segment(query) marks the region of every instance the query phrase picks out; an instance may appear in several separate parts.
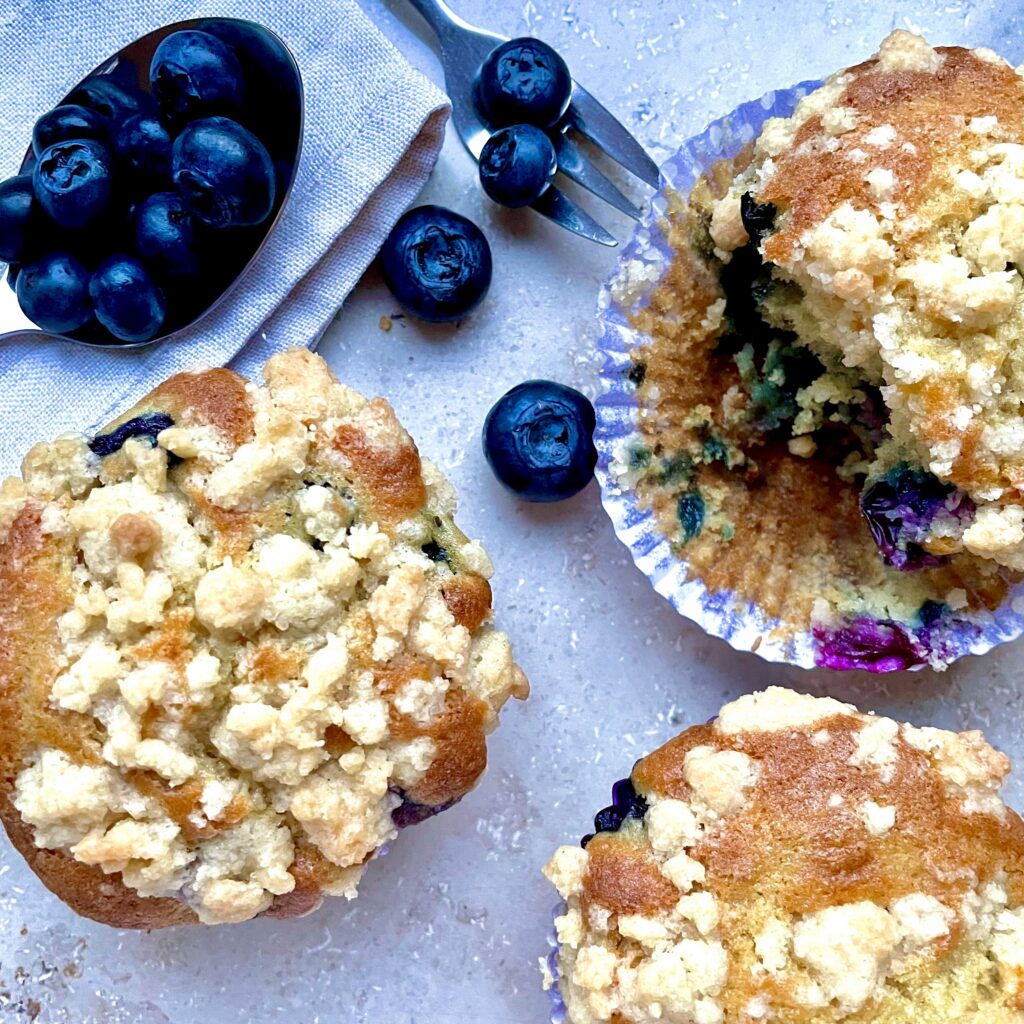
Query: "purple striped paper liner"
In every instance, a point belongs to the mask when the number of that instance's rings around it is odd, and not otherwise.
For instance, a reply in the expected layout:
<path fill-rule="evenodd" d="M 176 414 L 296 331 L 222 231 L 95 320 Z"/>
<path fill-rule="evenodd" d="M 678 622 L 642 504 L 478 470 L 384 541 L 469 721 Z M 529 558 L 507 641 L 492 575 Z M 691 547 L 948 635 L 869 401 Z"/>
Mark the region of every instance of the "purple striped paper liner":
<path fill-rule="evenodd" d="M 547 966 L 553 979 L 553 983 L 547 994 L 551 1003 L 551 1011 L 550 1020 L 551 1024 L 565 1024 L 567 1013 L 567 1009 L 561 995 L 558 985 L 560 977 L 557 960 L 559 947 L 557 933 L 553 925 L 548 937 L 548 943 L 551 948 L 546 958 Z M 553 919 L 563 915 L 567 909 L 565 903 L 561 903 L 555 907 L 552 915 Z"/>
<path fill-rule="evenodd" d="M 629 325 L 628 313 L 647 302 L 643 295 L 626 309 L 612 299 L 611 286 L 627 262 L 637 260 L 664 269 L 672 252 L 659 225 L 668 210 L 667 192 L 688 193 L 699 177 L 720 160 L 733 158 L 758 136 L 767 118 L 791 116 L 799 100 L 822 83 L 808 80 L 789 89 L 773 91 L 711 123 L 704 132 L 687 141 L 661 168 L 662 184 L 623 251 L 615 274 L 603 288 L 598 299 L 600 371 L 603 392 L 596 402 L 597 421 L 595 439 L 599 457 L 596 471 L 602 491 L 602 502 L 618 537 L 630 551 L 636 565 L 679 613 L 738 650 L 757 654 L 766 661 L 812 668 L 822 665 L 821 643 L 812 630 L 795 633 L 755 604 L 731 591 L 709 592 L 699 577 L 688 578 L 687 564 L 673 553 L 650 510 L 640 507 L 633 491 L 621 488 L 609 469 L 614 454 L 636 436 L 635 415 L 638 409 L 634 386 L 628 379 L 631 352 L 649 341 Z M 942 668 L 966 654 L 981 654 L 1024 633 L 1024 584 L 1016 584 L 995 613 L 972 612 L 970 617 L 954 615 L 947 628 L 929 634 L 926 646 L 913 637 L 932 667 Z M 890 671 L 884 666 L 875 666 L 874 671 Z"/>

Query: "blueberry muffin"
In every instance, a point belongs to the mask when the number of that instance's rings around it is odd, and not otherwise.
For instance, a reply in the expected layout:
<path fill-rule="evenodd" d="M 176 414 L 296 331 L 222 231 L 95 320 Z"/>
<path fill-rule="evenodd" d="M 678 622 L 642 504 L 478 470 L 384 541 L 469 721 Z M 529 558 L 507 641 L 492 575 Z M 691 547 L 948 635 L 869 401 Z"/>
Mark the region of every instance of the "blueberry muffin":
<path fill-rule="evenodd" d="M 817 635 L 819 662 L 837 667 L 944 667 L 946 638 L 980 629 L 1024 571 L 1024 242 L 1024 77 L 991 51 L 931 46 L 918 36 L 898 30 L 884 41 L 876 58 L 834 75 L 799 103 L 792 117 L 767 120 L 758 139 L 734 160 L 714 167 L 688 197 L 671 196 L 665 231 L 675 255 L 631 322 L 649 339 L 628 368 L 641 409 L 636 435 L 616 453 L 612 470 L 620 484 L 636 492 L 676 551 L 711 590 L 753 602 L 786 629 Z M 625 266 L 612 294 L 628 304 L 656 265 L 635 260 Z"/>
<path fill-rule="evenodd" d="M 544 969 L 548 986 L 557 981 L 569 1024 L 664 1022 L 668 1024 L 867 1024 L 1021 1024 L 1024 1020 L 1024 822 L 1000 800 L 999 788 L 1011 765 L 976 732 L 958 734 L 863 715 L 850 705 L 773 688 L 729 704 L 712 724 L 689 729 L 637 763 L 630 779 L 617 784 L 614 803 L 595 818 L 596 835 L 558 850 L 544 871 L 567 904 L 556 922 L 558 947 Z"/>
<path fill-rule="evenodd" d="M 0 814 L 11 840 L 46 885 L 79 913 L 114 926 L 144 928 L 302 915 L 318 907 L 325 894 L 353 897 L 366 862 L 403 827 L 451 806 L 473 787 L 486 765 L 486 736 L 509 696 L 526 697 L 527 685 L 504 635 L 492 628 L 489 559 L 453 524 L 454 492 L 437 470 L 424 460 L 383 399 L 368 400 L 338 382 L 318 356 L 297 348 L 271 358 L 261 388 L 224 369 L 175 375 L 95 437 L 69 436 L 33 448 L 0 493 Z"/>

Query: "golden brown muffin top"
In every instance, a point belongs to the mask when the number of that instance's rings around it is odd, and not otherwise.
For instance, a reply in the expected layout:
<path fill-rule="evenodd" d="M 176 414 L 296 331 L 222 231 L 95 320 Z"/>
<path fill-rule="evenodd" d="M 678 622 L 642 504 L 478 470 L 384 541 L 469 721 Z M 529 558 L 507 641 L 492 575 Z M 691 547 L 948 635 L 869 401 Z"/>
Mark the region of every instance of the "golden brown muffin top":
<path fill-rule="evenodd" d="M 352 896 L 365 863 L 401 826 L 454 802 L 472 788 L 486 764 L 485 738 L 507 697 L 528 692 L 505 637 L 490 626 L 490 561 L 453 525 L 453 490 L 419 452 L 384 400 L 368 401 L 336 380 L 319 357 L 296 348 L 270 359 L 260 388 L 225 370 L 179 374 L 91 440 L 77 436 L 35 446 L 25 458 L 22 480 L 6 480 L 0 501 L 0 736 L 6 786 L 3 813 L 12 836 L 47 884 L 84 913 L 117 923 L 235 922 L 263 913 L 288 916 L 315 908 L 323 893 Z M 106 905 L 96 892 L 115 888 Z"/>
<path fill-rule="evenodd" d="M 832 366 L 854 370 L 863 382 L 880 386 L 890 412 L 889 443 L 880 453 L 876 475 L 899 460 L 913 462 L 967 494 L 979 506 L 958 547 L 1014 569 L 1024 569 L 1024 418 L 1024 363 L 1019 356 L 1024 310 L 1024 76 L 992 51 L 933 46 L 909 32 L 895 31 L 882 43 L 877 57 L 836 74 L 801 102 L 791 118 L 768 120 L 755 145 L 753 160 L 715 207 L 710 231 L 724 260 L 748 241 L 739 210 L 744 192 L 776 209 L 773 226 L 759 246 L 775 280 L 795 287 L 769 301 L 766 315 Z"/>
<path fill-rule="evenodd" d="M 558 921 L 560 989 L 573 1024 L 662 1020 L 683 1024 L 753 1024 L 758 1021 L 944 1024 L 950 1021 L 1024 1022 L 1024 824 L 998 797 L 1010 763 L 974 732 L 959 735 L 863 715 L 848 705 L 773 688 L 727 705 L 713 724 L 688 730 L 636 764 L 631 783 L 642 799 L 616 832 L 599 832 L 585 848 L 561 847 L 545 870 L 568 904 Z"/>

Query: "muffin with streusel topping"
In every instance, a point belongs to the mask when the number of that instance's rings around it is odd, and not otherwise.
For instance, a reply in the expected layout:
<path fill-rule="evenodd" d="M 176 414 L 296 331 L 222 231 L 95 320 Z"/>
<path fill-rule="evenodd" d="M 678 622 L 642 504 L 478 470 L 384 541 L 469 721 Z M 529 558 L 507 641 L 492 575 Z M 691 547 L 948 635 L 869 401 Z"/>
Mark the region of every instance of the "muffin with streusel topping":
<path fill-rule="evenodd" d="M 325 894 L 352 897 L 367 861 L 402 828 L 451 806 L 473 787 L 486 765 L 486 737 L 508 697 L 526 697 L 527 685 L 504 635 L 491 627 L 490 561 L 455 525 L 453 489 L 417 449 L 385 400 L 369 401 L 338 382 L 318 356 L 295 348 L 266 363 L 262 388 L 222 369 L 173 376 L 95 437 L 67 436 L 30 450 L 20 479 L 7 479 L 0 492 L 0 815 L 13 843 L 46 885 L 79 913 L 114 926 L 144 928 L 302 915 L 317 908 Z"/>
<path fill-rule="evenodd" d="M 972 647 L 1022 577 L 1024 558 L 1024 76 L 990 51 L 931 46 L 919 37 L 899 30 L 885 40 L 875 58 L 836 74 L 800 101 L 791 117 L 768 119 L 756 140 L 734 159 L 711 169 L 688 196 L 671 196 L 663 228 L 673 253 L 669 265 L 630 312 L 630 325 L 646 339 L 623 370 L 636 385 L 636 432 L 612 459 L 611 475 L 651 512 L 677 555 L 723 604 L 753 602 L 776 634 L 813 636 L 816 662 L 838 668 L 940 667 Z M 611 290 L 629 296 L 638 275 L 632 261 Z"/>
<path fill-rule="evenodd" d="M 630 778 L 616 786 L 614 803 L 595 818 L 596 835 L 558 850 L 544 871 L 567 904 L 556 922 L 558 947 L 542 965 L 548 986 L 556 985 L 570 1024 L 761 1024 L 1022 1024 L 1024 1020 L 1024 822 L 1000 800 L 999 788 L 1011 765 L 976 732 L 959 734 L 863 715 L 850 705 L 773 688 L 727 705 L 713 723 L 688 730 L 637 763 Z"/>

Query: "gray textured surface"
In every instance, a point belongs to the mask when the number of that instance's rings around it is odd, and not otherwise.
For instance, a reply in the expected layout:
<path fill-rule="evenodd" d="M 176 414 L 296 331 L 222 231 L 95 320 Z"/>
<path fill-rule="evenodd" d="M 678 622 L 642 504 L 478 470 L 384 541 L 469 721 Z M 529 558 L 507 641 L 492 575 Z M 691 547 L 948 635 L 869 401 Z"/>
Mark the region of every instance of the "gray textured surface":
<path fill-rule="evenodd" d="M 453 206 L 480 222 L 493 242 L 496 272 L 492 293 L 478 314 L 457 329 L 424 329 L 406 320 L 383 333 L 377 320 L 397 309 L 373 274 L 357 289 L 320 349 L 343 379 L 366 392 L 387 394 L 427 455 L 442 465 L 461 493 L 461 525 L 485 542 L 497 565 L 496 606 L 535 688 L 527 705 L 509 707 L 491 743 L 491 769 L 480 787 L 458 807 L 404 835 L 388 857 L 370 866 L 359 901 L 332 903 L 308 920 L 147 935 L 119 933 L 79 921 L 42 890 L 4 842 L 0 872 L 0 1020 L 44 1022 L 314 1024 L 545 1024 L 549 1006 L 537 983 L 536 956 L 544 952 L 554 897 L 538 868 L 557 843 L 575 840 L 636 758 L 744 690 L 774 682 L 855 699 L 864 706 L 929 724 L 985 728 L 998 745 L 1024 759 L 1019 643 L 938 676 L 923 674 L 885 679 L 778 670 L 703 635 L 656 596 L 615 539 L 593 487 L 560 508 L 517 505 L 494 484 L 479 450 L 479 425 L 493 400 L 524 377 L 549 376 L 591 390 L 595 294 L 616 258 L 525 215 L 504 214 L 481 200 L 468 159 L 450 139 L 425 198 Z M 1024 61 L 1024 30 L 998 2 L 845 3 L 599 2 L 532 0 L 505 5 L 463 0 L 459 12 L 507 34 L 536 33 L 564 52 L 577 76 L 634 129 L 657 157 L 736 103 L 866 56 L 893 25 L 921 28 L 936 41 L 992 46 L 1016 62 Z M 417 22 L 398 1 L 363 0 L 418 65 L 438 73 Z M 1010 784 L 1010 799 L 1024 804 L 1024 773 Z M 609 215 L 607 224 L 623 233 L 629 226 Z"/>

